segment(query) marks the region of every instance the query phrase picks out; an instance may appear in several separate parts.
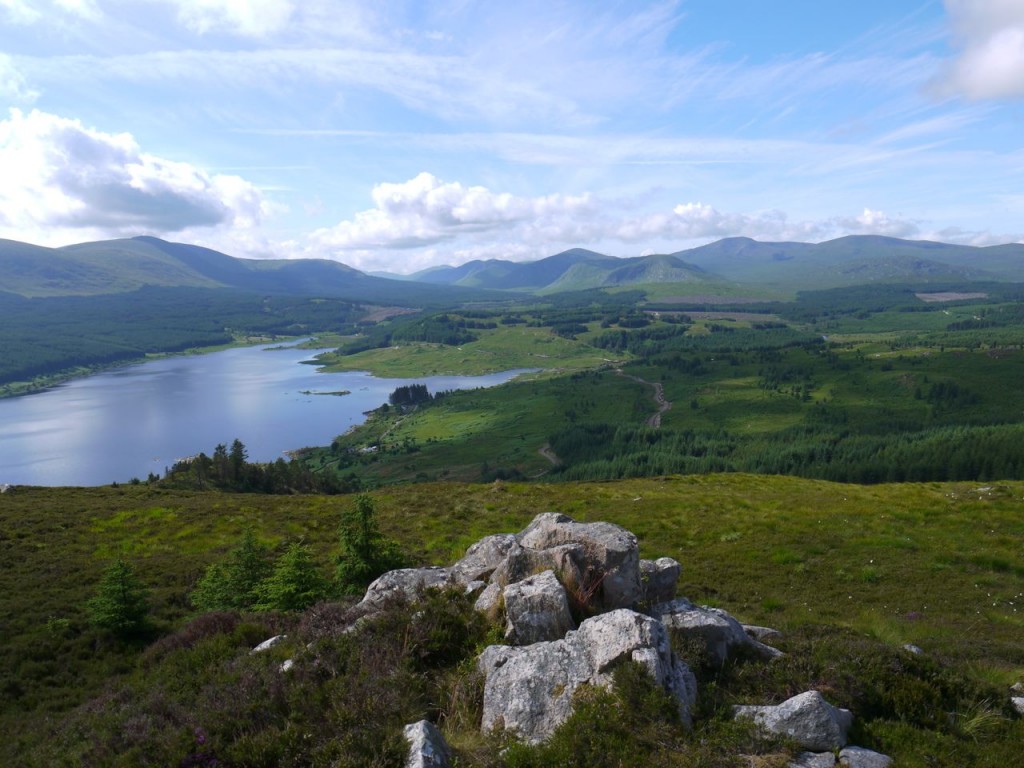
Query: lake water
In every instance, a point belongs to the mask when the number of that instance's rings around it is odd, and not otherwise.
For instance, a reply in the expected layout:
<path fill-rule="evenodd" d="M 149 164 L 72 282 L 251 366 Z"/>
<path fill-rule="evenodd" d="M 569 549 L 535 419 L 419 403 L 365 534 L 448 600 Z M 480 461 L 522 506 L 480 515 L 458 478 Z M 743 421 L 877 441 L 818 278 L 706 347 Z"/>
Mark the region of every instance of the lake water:
<path fill-rule="evenodd" d="M 245 347 L 205 355 L 173 357 L 122 368 L 79 379 L 36 394 L 0 400 L 0 483 L 32 485 L 100 485 L 159 474 L 180 458 L 203 452 L 210 454 L 219 442 L 229 446 L 235 438 L 242 440 L 252 461 L 274 461 L 287 450 L 330 443 L 333 438 L 365 420 L 364 412 L 380 406 L 397 386 L 424 382 L 431 392 L 492 386 L 506 382 L 523 370 L 474 377 L 438 376 L 413 379 L 381 379 L 363 372 L 319 373 L 314 366 L 301 363 L 316 353 L 293 348 Z M 344 391 L 352 393 L 341 396 L 311 393 Z"/>

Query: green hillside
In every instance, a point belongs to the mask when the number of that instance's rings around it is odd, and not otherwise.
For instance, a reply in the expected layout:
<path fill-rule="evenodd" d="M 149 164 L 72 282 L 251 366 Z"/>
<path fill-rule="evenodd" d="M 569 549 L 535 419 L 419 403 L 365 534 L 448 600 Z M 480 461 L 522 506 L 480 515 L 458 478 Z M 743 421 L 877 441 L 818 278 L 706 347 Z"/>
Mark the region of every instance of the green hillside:
<path fill-rule="evenodd" d="M 427 287 L 421 284 L 373 277 L 338 262 L 329 260 L 240 259 L 209 249 L 187 244 L 173 243 L 150 237 L 135 238 L 78 244 L 57 248 L 46 248 L 0 239 L 0 282 L 8 292 L 28 297 L 103 295 L 136 291 L 145 288 L 219 288 L 280 295 L 329 296 L 359 301 L 417 306 L 436 306 L 464 301 L 487 300 L 487 293 L 458 286 Z"/>
<path fill-rule="evenodd" d="M 926 241 L 913 241 L 877 236 L 848 236 L 817 244 L 793 242 L 760 242 L 746 238 L 729 238 L 695 248 L 678 252 L 673 255 L 720 277 L 742 283 L 780 286 L 791 291 L 864 284 L 870 282 L 985 280 L 1024 281 L 1024 245 L 1016 244 L 987 247 L 973 247 Z"/>

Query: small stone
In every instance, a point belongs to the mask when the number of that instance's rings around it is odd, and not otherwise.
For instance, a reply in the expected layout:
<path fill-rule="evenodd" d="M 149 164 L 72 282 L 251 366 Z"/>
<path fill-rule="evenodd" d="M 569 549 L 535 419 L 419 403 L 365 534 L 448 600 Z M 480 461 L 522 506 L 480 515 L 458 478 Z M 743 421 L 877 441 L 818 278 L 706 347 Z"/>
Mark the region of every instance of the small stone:
<path fill-rule="evenodd" d="M 781 639 L 783 634 L 778 630 L 772 628 L 755 625 L 742 624 L 742 626 L 747 635 L 753 639 L 763 643 Z"/>
<path fill-rule="evenodd" d="M 736 717 L 749 717 L 766 731 L 793 739 L 803 748 L 815 752 L 822 752 L 843 747 L 847 741 L 847 732 L 852 723 L 853 715 L 849 710 L 838 708 L 828 703 L 820 693 L 812 690 L 795 696 L 780 704 L 773 706 L 736 706 L 733 711 Z"/>
<path fill-rule="evenodd" d="M 250 651 L 254 654 L 263 652 L 272 648 L 287 638 L 287 635 L 281 635 L 272 637 L 262 642 Z"/>
<path fill-rule="evenodd" d="M 450 768 L 451 762 L 451 755 L 450 750 L 443 736 L 433 724 L 426 720 L 422 720 L 416 723 L 406 725 L 404 729 L 404 735 L 409 745 L 409 751 L 403 768 Z"/>
<path fill-rule="evenodd" d="M 845 768 L 889 768 L 892 764 L 892 759 L 886 755 L 860 747 L 848 747 L 840 751 L 839 764 Z"/>
<path fill-rule="evenodd" d="M 907 643 L 902 646 L 903 650 L 914 655 L 921 655 L 925 652 L 918 646 L 913 644 Z"/>
<path fill-rule="evenodd" d="M 1014 696 L 1016 697 L 1011 697 L 1011 703 L 1014 708 L 1019 715 L 1024 715 L 1024 697 L 1018 697 Z"/>
<path fill-rule="evenodd" d="M 788 764 L 788 768 L 833 768 L 836 764 L 836 759 L 834 754 L 830 752 L 821 753 L 809 752 L 803 752 Z"/>

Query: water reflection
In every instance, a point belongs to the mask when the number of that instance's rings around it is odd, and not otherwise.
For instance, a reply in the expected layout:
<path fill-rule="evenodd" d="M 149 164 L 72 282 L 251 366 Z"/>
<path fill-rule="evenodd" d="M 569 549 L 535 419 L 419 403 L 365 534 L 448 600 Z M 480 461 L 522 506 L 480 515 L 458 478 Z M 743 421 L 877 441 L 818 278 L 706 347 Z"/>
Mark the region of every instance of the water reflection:
<path fill-rule="evenodd" d="M 170 358 L 102 373 L 29 396 L 0 400 L 0 483 L 43 485 L 98 485 L 161 473 L 177 459 L 241 438 L 254 461 L 273 461 L 287 450 L 310 445 L 322 445 L 365 419 L 364 412 L 380 406 L 397 386 L 425 382 L 431 391 L 491 386 L 508 381 L 522 370 L 477 377 L 426 377 L 415 379 L 379 379 L 361 372 L 324 374 L 301 362 L 310 358 L 309 350 L 248 347 L 199 356 Z M 304 392 L 334 392 L 348 389 L 347 396 L 315 396 Z"/>

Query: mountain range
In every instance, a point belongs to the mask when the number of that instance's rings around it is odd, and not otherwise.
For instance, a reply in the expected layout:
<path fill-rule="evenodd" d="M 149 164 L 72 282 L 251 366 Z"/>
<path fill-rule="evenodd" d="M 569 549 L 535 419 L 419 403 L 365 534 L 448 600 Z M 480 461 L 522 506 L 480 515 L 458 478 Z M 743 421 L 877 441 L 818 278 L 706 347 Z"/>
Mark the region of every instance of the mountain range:
<path fill-rule="evenodd" d="M 479 300 L 496 291 L 512 291 L 543 295 L 575 290 L 683 283 L 685 292 L 707 293 L 731 284 L 794 292 L 801 289 L 838 287 L 883 282 L 959 282 L 985 280 L 1024 282 L 1024 244 L 977 247 L 875 236 L 848 236 L 821 243 L 761 242 L 746 238 L 729 238 L 677 253 L 619 258 L 576 247 L 530 263 L 497 259 L 431 268 L 408 276 L 367 274 L 333 260 L 240 259 L 206 248 L 146 236 L 49 248 L 0 239 L 0 290 L 29 297 L 108 294 L 132 291 L 144 286 L 222 288 L 275 294 L 322 295 L 392 303 L 431 304 L 438 301 Z"/>

